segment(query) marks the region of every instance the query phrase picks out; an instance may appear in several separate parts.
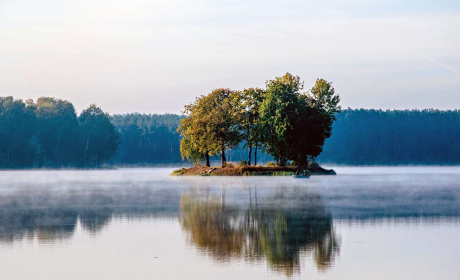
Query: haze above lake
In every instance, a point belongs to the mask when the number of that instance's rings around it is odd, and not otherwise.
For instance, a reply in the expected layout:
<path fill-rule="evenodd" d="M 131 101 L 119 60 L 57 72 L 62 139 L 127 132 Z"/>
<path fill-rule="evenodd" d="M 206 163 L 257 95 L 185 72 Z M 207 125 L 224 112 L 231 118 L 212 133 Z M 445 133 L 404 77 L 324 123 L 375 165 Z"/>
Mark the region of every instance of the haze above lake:
<path fill-rule="evenodd" d="M 286 177 L 170 177 L 171 169 L 155 168 L 90 171 L 0 171 L 0 270 L 3 279 L 159 279 L 268 279 L 460 279 L 460 245 L 460 167 L 340 167 L 335 169 L 338 176 L 312 176 L 309 180 Z"/>

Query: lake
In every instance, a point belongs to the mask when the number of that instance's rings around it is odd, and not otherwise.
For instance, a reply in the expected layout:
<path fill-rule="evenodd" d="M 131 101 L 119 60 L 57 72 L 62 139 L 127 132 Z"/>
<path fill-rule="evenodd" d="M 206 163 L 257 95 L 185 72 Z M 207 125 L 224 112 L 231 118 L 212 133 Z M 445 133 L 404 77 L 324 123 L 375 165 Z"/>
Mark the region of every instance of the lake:
<path fill-rule="evenodd" d="M 335 167 L 338 176 L 313 176 L 309 179 L 296 179 L 289 177 L 170 177 L 171 169 L 164 168 L 82 171 L 0 171 L 0 274 L 2 279 L 280 279 L 460 279 L 460 167 Z"/>

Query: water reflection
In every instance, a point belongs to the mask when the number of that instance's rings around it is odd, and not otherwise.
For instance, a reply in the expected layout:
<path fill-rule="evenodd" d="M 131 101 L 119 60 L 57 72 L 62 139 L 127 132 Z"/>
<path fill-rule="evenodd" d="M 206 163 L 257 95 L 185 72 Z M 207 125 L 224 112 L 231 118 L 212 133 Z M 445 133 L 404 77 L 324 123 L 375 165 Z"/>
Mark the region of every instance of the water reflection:
<path fill-rule="evenodd" d="M 83 228 L 95 234 L 108 224 L 112 214 L 111 212 L 94 210 L 95 211 L 87 210 L 49 209 L 46 210 L 34 209 L 23 211 L 2 211 L 0 214 L 0 242 L 9 243 L 23 239 L 32 239 L 36 236 L 39 243 L 52 243 L 58 241 L 63 241 L 72 237 L 79 220 Z"/>
<path fill-rule="evenodd" d="M 40 243 L 45 243 L 49 244 L 68 240 L 72 238 L 79 222 L 84 231 L 96 236 L 108 225 L 114 217 L 135 218 L 141 219 L 154 216 L 177 216 L 179 206 L 180 192 L 176 189 L 152 189 L 149 185 L 127 186 L 122 184 L 118 187 L 115 182 L 114 188 L 106 189 L 107 185 L 91 186 L 84 184 L 74 184 L 71 189 L 63 189 L 53 185 L 46 189 L 39 187 L 25 190 L 22 186 L 16 188 L 11 192 L 0 191 L 0 242 L 6 244 L 22 240 L 31 240 L 35 238 Z"/>
<path fill-rule="evenodd" d="M 193 188 L 183 193 L 181 199 L 181 213 L 180 220 L 182 228 L 188 235 L 188 242 L 196 247 L 204 254 L 221 263 L 237 260 L 243 260 L 250 263 L 259 263 L 265 260 L 271 270 L 283 273 L 288 276 L 299 273 L 303 261 L 301 256 L 310 256 L 314 261 L 318 270 L 324 271 L 333 265 L 335 259 L 339 252 L 340 244 L 333 227 L 332 217 L 326 212 L 321 197 L 315 192 L 305 188 L 279 186 L 275 188 L 257 192 L 257 187 L 230 189 L 224 184 L 219 188 L 203 187 Z"/>

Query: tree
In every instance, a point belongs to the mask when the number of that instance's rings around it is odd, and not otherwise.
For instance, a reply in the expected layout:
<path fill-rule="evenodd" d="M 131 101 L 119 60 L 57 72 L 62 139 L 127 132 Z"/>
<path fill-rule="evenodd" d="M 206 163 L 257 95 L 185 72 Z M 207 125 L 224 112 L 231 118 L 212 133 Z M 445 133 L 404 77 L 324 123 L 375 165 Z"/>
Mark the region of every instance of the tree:
<path fill-rule="evenodd" d="M 196 99 L 195 102 L 185 106 L 183 113 L 187 115 L 187 117 L 181 120 L 181 123 L 178 129 L 182 136 L 181 143 L 181 153 L 182 157 L 194 161 L 199 158 L 205 158 L 205 165 L 210 168 L 210 161 L 209 156 L 217 153 L 218 149 L 217 144 L 211 140 L 207 131 L 207 119 L 209 119 L 210 108 L 206 105 L 206 96 L 203 95 Z"/>
<path fill-rule="evenodd" d="M 199 148 L 196 141 L 194 141 L 193 132 L 191 127 L 192 123 L 192 119 L 190 117 L 185 119 L 181 120 L 181 126 L 177 129 L 183 136 L 180 142 L 180 149 L 181 155 L 183 160 L 187 159 L 197 164 L 205 158 L 206 160 L 206 166 L 208 167 L 210 166 L 209 157 L 209 152 L 202 153 Z"/>
<path fill-rule="evenodd" d="M 177 131 L 180 121 L 183 117 L 173 114 L 163 114 L 165 115 L 130 113 L 132 114 L 114 115 L 111 116 L 111 120 L 120 136 L 120 145 L 118 149 L 116 158 L 113 159 L 113 162 L 127 164 L 139 164 L 164 162 L 180 162 L 181 158 L 180 147 L 180 135 Z"/>
<path fill-rule="evenodd" d="M 229 148 L 234 148 L 240 143 L 240 133 L 238 125 L 238 116 L 235 105 L 229 97 L 234 91 L 222 88 L 214 90 L 209 95 L 204 95 L 196 99 L 195 102 L 185 106 L 184 113 L 189 116 L 181 121 L 181 125 L 177 131 L 180 131 L 183 137 L 189 137 L 190 141 L 194 141 L 196 150 L 205 155 L 206 161 L 206 166 L 209 166 L 209 155 L 215 154 L 220 151 L 221 157 L 221 164 L 223 168 L 226 164 L 225 150 Z"/>
<path fill-rule="evenodd" d="M 261 141 L 261 136 L 259 122 L 260 124 L 260 113 L 259 115 L 260 106 L 264 99 L 265 91 L 259 88 L 249 88 L 242 91 L 238 91 L 232 94 L 231 98 L 235 102 L 236 110 L 241 128 L 242 133 L 242 137 L 246 142 L 244 147 L 249 147 L 248 165 L 251 165 L 251 161 L 252 147 L 255 147 L 255 164 L 257 164 L 257 148 Z"/>
<path fill-rule="evenodd" d="M 78 125 L 77 116 L 73 104 L 65 100 L 58 99 L 47 97 L 40 97 L 35 104 L 35 113 L 37 117 L 37 136 L 39 143 L 39 165 L 51 167 L 64 166 L 70 166 L 75 165 L 78 152 L 75 141 L 78 137 Z"/>
<path fill-rule="evenodd" d="M 244 146 L 249 148 L 248 164 L 251 165 L 252 146 L 256 147 L 255 155 L 260 142 L 265 151 L 277 160 L 279 164 L 283 166 L 287 164 L 288 160 L 294 160 L 305 166 L 309 158 L 313 159 L 321 153 L 326 138 L 330 137 L 335 116 L 341 109 L 339 105 L 340 99 L 331 84 L 319 78 L 310 93 L 303 93 L 303 84 L 298 77 L 288 73 L 283 76 L 266 82 L 266 89 L 251 88 L 235 92 L 228 89 L 217 89 L 196 99 L 194 103 L 187 105 L 184 112 L 188 117 L 182 120 L 179 130 L 182 136 L 181 149 L 182 157 L 200 159 L 202 154 L 206 159 L 206 166 L 209 166 L 209 155 L 221 152 L 222 168 L 226 163 L 225 153 L 226 149 L 238 147 L 241 140 L 245 141 Z"/>
<path fill-rule="evenodd" d="M 12 97 L 0 97 L 0 168 L 16 168 L 31 167 L 34 159 L 34 150 L 31 141 L 34 132 L 35 116 L 33 111 L 21 100 L 16 100 Z"/>
<path fill-rule="evenodd" d="M 314 87 L 306 94 L 300 94 L 299 97 L 298 109 L 299 115 L 292 124 L 293 128 L 293 135 L 287 138 L 291 141 L 289 147 L 293 148 L 290 151 L 290 158 L 299 163 L 300 166 L 305 167 L 309 158 L 313 160 L 321 153 L 326 139 L 330 137 L 332 132 L 332 124 L 335 119 L 335 114 L 341 111 L 339 104 L 341 98 L 336 94 L 331 82 L 329 83 L 323 79 L 317 79 Z"/>
<path fill-rule="evenodd" d="M 214 90 L 206 96 L 204 104 L 210 109 L 208 115 L 203 120 L 206 126 L 206 133 L 210 141 L 216 143 L 217 147 L 221 154 L 221 164 L 223 168 L 226 164 L 225 149 L 236 148 L 241 140 L 241 136 L 238 124 L 238 116 L 236 111 L 237 109 L 235 105 L 229 97 L 234 91 L 222 88 Z"/>
<path fill-rule="evenodd" d="M 282 165 L 286 164 L 288 160 L 293 160 L 300 163 L 300 166 L 305 167 L 308 159 L 317 157 L 321 152 L 326 139 L 331 136 L 332 128 L 332 124 L 335 119 L 335 113 L 340 112 L 341 108 L 338 104 L 341 101 L 331 84 L 322 79 L 318 79 L 310 94 L 302 92 L 303 84 L 298 76 L 294 76 L 288 73 L 282 77 L 279 77 L 274 80 L 267 81 L 266 86 L 266 97 L 262 104 L 260 113 L 263 130 L 265 149 L 270 154 Z"/>
<path fill-rule="evenodd" d="M 89 165 L 92 166 L 99 167 L 101 163 L 110 159 L 116 153 L 119 143 L 119 136 L 116 132 L 114 126 L 110 121 L 109 115 L 103 112 L 102 109 L 93 104 L 90 107 L 83 111 L 79 117 L 79 121 L 81 128 L 81 134 L 84 142 L 84 156 L 85 168 Z"/>
<path fill-rule="evenodd" d="M 313 100 L 312 105 L 316 107 L 324 110 L 330 116 L 332 120 L 335 120 L 335 114 L 341 112 L 341 106 L 339 105 L 340 99 L 339 95 L 335 94 L 335 90 L 332 86 L 332 83 L 328 82 L 323 79 L 317 79 L 314 87 L 312 87 L 310 91 L 311 95 L 310 100 Z"/>
<path fill-rule="evenodd" d="M 260 107 L 260 114 L 264 143 L 264 149 L 272 156 L 283 166 L 287 163 L 292 142 L 290 138 L 295 135 L 293 124 L 300 114 L 299 110 L 301 105 L 299 107 L 299 100 L 300 92 L 303 88 L 303 84 L 298 76 L 294 76 L 288 73 L 282 77 L 278 77 L 273 80 L 266 81 L 266 96 Z"/>

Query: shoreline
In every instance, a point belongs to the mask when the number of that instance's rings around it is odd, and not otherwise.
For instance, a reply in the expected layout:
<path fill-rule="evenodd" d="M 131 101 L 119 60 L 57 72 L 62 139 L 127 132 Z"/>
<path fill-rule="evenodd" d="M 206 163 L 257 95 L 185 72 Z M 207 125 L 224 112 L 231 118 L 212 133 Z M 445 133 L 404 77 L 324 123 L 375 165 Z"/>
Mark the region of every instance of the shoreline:
<path fill-rule="evenodd" d="M 188 168 L 182 168 L 174 171 L 169 175 L 174 176 L 289 176 L 294 175 L 296 171 L 301 169 L 298 167 L 293 167 L 289 166 L 285 167 L 267 166 L 239 166 L 225 167 L 223 168 L 219 167 L 215 167 L 195 166 Z M 336 172 L 332 169 L 328 170 L 321 167 L 316 167 L 314 168 L 306 168 L 305 170 L 308 175 L 336 175 Z"/>

